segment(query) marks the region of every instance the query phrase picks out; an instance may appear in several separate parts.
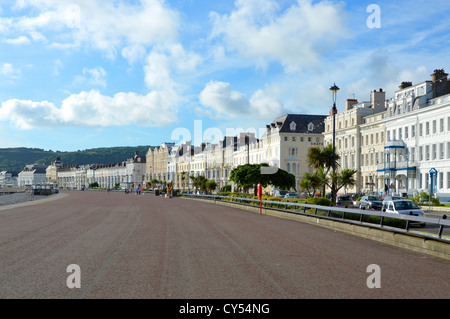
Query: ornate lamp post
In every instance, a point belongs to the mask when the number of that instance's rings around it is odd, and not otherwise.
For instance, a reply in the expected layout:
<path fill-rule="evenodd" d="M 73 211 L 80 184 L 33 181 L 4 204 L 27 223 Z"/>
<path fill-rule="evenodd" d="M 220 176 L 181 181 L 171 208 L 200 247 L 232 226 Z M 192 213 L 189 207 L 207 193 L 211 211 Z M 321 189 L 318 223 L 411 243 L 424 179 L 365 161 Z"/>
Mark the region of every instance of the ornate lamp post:
<path fill-rule="evenodd" d="M 335 170 L 335 151 L 335 137 L 336 133 L 335 122 L 335 116 L 337 113 L 336 102 L 337 92 L 339 91 L 339 87 L 337 87 L 335 83 L 330 89 L 332 93 L 333 101 L 333 106 L 331 111 L 333 118 L 333 160 L 332 164 L 333 174 L 332 187 L 333 185 L 332 194 L 332 200 L 334 201 L 336 200 L 335 187 L 335 182 L 334 178 Z"/>

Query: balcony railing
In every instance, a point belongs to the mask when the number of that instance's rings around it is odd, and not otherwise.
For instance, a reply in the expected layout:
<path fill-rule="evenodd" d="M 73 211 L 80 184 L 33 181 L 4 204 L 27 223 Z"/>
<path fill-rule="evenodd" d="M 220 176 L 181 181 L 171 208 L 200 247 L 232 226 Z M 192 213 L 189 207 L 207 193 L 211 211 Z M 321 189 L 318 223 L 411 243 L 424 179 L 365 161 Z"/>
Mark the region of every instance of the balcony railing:
<path fill-rule="evenodd" d="M 417 166 L 416 162 L 412 161 L 399 161 L 395 162 L 391 162 L 381 163 L 377 165 L 377 169 L 380 170 L 399 170 L 404 169 L 413 168 Z"/>

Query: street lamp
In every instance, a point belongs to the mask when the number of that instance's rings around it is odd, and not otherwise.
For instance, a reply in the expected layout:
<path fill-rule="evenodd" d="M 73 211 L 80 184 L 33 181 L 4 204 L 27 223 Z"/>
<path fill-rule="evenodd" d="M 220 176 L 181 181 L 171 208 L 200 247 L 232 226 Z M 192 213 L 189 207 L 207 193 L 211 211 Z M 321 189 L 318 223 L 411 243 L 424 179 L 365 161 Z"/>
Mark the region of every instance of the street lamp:
<path fill-rule="evenodd" d="M 335 171 L 335 137 L 336 133 L 335 122 L 335 116 L 337 113 L 336 102 L 337 92 L 339 91 L 339 87 L 337 87 L 335 83 L 330 89 L 332 93 L 333 99 L 333 106 L 331 111 L 333 118 L 333 163 L 332 161 L 333 169 L 333 174 L 332 187 L 333 185 L 332 194 L 332 198 L 334 202 L 336 197 L 336 194 L 334 194 L 335 190 L 335 181 L 334 177 Z"/>

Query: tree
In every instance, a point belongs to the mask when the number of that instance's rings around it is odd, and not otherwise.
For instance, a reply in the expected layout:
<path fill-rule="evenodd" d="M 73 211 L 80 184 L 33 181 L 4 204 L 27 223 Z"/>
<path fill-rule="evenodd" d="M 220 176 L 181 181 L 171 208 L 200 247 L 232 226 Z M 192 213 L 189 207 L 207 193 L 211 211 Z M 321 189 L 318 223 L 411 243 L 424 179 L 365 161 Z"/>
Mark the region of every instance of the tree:
<path fill-rule="evenodd" d="M 89 188 L 98 188 L 99 186 L 98 182 L 94 182 L 94 183 L 89 184 Z"/>
<path fill-rule="evenodd" d="M 208 181 L 205 176 L 201 175 L 196 177 L 192 176 L 190 178 L 192 179 L 194 188 L 197 190 L 200 189 L 204 191 L 205 191 L 207 187 L 206 186 L 206 182 Z"/>
<path fill-rule="evenodd" d="M 295 176 L 279 168 L 276 173 L 272 174 L 261 174 L 261 167 L 265 166 L 266 167 L 269 165 L 264 163 L 262 164 L 249 164 L 241 165 L 233 169 L 230 174 L 230 180 L 234 182 L 239 186 L 244 188 L 247 192 L 249 188 L 253 188 L 256 196 L 256 187 L 259 183 L 264 187 L 272 185 L 278 188 L 285 189 L 295 189 Z"/>
<path fill-rule="evenodd" d="M 333 194 L 337 194 L 340 189 L 354 186 L 356 184 L 356 180 L 354 176 L 355 175 L 357 171 L 352 169 L 344 169 L 340 171 L 336 171 L 335 173 L 332 172 L 330 177 L 328 180 L 327 184 L 333 192 Z M 333 199 L 334 204 L 336 200 L 335 198 L 334 198 Z"/>
<path fill-rule="evenodd" d="M 305 177 L 300 181 L 300 188 L 308 192 L 308 196 L 311 197 L 315 194 L 316 189 L 322 186 L 322 180 L 317 171 L 311 174 L 309 173 L 305 173 Z"/>
<path fill-rule="evenodd" d="M 217 186 L 217 183 L 213 180 L 208 180 L 205 184 L 207 190 L 211 192 L 215 190 Z"/>
<path fill-rule="evenodd" d="M 326 178 L 324 177 L 328 176 L 330 171 L 333 167 L 333 146 L 330 144 L 323 148 L 319 147 L 311 147 L 308 152 L 307 156 L 309 165 L 317 171 L 321 177 L 323 183 L 322 186 L 322 196 L 326 195 L 325 194 Z M 337 154 L 334 155 L 336 167 L 338 166 L 338 162 L 341 157 Z"/>
<path fill-rule="evenodd" d="M 181 178 L 183 189 L 184 191 L 185 189 L 185 183 L 187 172 L 183 171 L 182 173 L 181 171 Z"/>

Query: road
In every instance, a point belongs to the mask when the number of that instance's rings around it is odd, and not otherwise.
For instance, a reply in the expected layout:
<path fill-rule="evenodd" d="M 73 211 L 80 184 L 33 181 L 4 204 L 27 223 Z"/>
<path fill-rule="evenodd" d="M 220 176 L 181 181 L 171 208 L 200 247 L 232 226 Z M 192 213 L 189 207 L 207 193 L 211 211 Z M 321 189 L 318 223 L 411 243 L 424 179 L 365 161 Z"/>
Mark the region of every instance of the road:
<path fill-rule="evenodd" d="M 33 205 L 0 210 L 0 298 L 55 298 L 60 299 L 97 298 L 206 299 L 225 298 L 241 299 L 328 298 L 434 298 L 450 298 L 450 262 L 312 225 L 181 198 L 165 198 L 147 194 L 141 195 L 87 191 L 63 191 L 64 198 Z M 369 264 L 379 266 L 376 281 L 382 287 L 369 289 L 367 282 L 374 273 L 368 271 Z M 75 274 L 79 274 L 81 288 L 69 288 L 66 281 Z M 73 264 L 79 265 L 79 272 L 68 272 L 67 267 Z"/>

